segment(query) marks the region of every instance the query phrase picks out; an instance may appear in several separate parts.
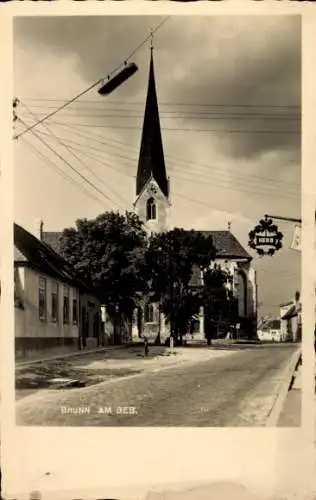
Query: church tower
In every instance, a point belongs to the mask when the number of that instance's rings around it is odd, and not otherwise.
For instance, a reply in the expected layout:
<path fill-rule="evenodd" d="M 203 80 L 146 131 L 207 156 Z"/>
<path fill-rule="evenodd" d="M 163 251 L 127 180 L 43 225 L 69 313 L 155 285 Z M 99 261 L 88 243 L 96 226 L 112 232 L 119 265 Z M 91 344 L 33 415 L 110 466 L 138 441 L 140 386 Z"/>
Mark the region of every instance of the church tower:
<path fill-rule="evenodd" d="M 153 47 L 151 42 L 151 51 L 147 94 L 143 125 L 136 181 L 136 199 L 134 203 L 134 209 L 137 214 L 144 223 L 149 234 L 166 231 L 168 228 L 168 221 L 170 205 L 169 196 L 169 180 L 167 177 L 164 156 L 160 124 L 159 112 L 154 70 L 153 53 Z"/>

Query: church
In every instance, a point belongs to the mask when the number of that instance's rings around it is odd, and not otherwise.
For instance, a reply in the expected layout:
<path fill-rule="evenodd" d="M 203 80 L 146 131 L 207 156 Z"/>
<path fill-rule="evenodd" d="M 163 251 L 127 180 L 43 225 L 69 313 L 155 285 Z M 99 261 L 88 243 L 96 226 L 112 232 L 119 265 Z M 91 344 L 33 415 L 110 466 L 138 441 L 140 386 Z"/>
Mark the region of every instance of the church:
<path fill-rule="evenodd" d="M 135 212 L 143 222 L 148 234 L 167 231 L 171 229 L 170 224 L 171 206 L 170 197 L 170 180 L 167 174 L 160 123 L 159 110 L 154 68 L 153 48 L 151 45 L 150 61 L 147 94 L 143 123 L 136 182 L 136 195 L 133 207 Z M 252 266 L 252 258 L 232 233 L 230 229 L 218 231 L 199 231 L 206 235 L 211 235 L 216 251 L 215 262 L 210 263 L 210 267 L 216 265 L 229 272 L 233 279 L 232 284 L 233 293 L 238 302 L 238 320 L 240 335 L 255 336 L 257 321 L 257 294 L 256 273 Z M 144 301 L 142 310 L 135 313 L 132 335 L 134 339 L 145 334 L 151 341 L 159 332 L 162 340 L 169 332 L 164 317 L 159 311 L 158 305 Z M 205 324 L 210 318 L 206 318 L 202 306 L 194 322 L 194 331 L 201 339 L 205 338 Z M 203 282 L 203 274 L 198 270 L 193 277 L 194 286 L 201 286 Z"/>

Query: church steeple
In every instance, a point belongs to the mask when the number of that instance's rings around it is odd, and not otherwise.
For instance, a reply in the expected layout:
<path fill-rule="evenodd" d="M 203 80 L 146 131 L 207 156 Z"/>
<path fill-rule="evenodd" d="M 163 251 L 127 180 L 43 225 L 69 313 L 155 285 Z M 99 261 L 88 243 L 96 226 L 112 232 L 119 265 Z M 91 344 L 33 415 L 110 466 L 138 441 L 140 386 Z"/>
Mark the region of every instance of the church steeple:
<path fill-rule="evenodd" d="M 148 84 L 146 104 L 143 125 L 140 151 L 136 181 L 136 197 L 140 194 L 150 178 L 154 179 L 164 195 L 168 198 L 169 193 L 164 156 L 160 124 L 158 103 L 156 89 L 153 56 L 153 47 L 151 42 L 151 48 L 149 75 Z"/>

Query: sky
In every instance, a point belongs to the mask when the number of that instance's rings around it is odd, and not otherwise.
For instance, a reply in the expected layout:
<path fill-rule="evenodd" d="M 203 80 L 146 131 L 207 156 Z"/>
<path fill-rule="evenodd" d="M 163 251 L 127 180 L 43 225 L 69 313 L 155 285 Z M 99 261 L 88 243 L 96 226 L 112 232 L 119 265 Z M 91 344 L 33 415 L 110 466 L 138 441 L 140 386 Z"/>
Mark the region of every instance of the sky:
<path fill-rule="evenodd" d="M 253 265 L 257 271 L 259 315 L 279 316 L 279 305 L 292 299 L 300 286 L 300 253 L 290 249 L 294 225 L 288 222 L 276 222 L 284 235 L 283 249 L 272 257 L 260 258 L 248 248 L 248 233 L 265 214 L 294 218 L 301 218 L 300 190 L 301 174 L 300 122 L 301 104 L 301 36 L 299 16 L 170 16 L 154 35 L 154 61 L 165 157 L 171 188 L 171 226 L 209 230 L 227 229 L 229 221 L 233 233 L 254 258 Z M 36 231 L 41 218 L 44 222 L 44 230 L 58 231 L 73 225 L 78 218 L 92 218 L 105 210 L 131 210 L 135 197 L 135 180 L 147 86 L 150 53 L 148 41 L 131 57 L 140 70 L 109 97 L 100 97 L 95 87 L 73 103 L 15 141 L 15 221 L 31 231 Z M 15 122 L 15 134 L 19 133 L 117 68 L 164 18 L 146 16 L 52 17 L 16 17 L 14 28 L 14 93 L 21 100 L 16 112 L 23 122 Z"/>

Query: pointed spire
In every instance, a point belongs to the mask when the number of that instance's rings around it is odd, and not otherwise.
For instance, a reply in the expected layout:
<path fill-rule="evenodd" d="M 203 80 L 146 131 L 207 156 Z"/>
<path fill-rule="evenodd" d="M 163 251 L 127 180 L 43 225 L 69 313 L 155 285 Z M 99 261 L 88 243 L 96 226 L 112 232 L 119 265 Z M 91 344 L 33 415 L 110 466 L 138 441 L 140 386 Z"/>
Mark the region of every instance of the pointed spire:
<path fill-rule="evenodd" d="M 161 133 L 159 114 L 158 102 L 156 90 L 153 56 L 153 37 L 151 34 L 150 55 L 150 63 L 147 96 L 145 110 L 142 133 L 140 151 L 136 181 L 136 195 L 139 195 L 145 185 L 151 177 L 153 177 L 166 197 L 168 197 L 168 186 Z"/>

